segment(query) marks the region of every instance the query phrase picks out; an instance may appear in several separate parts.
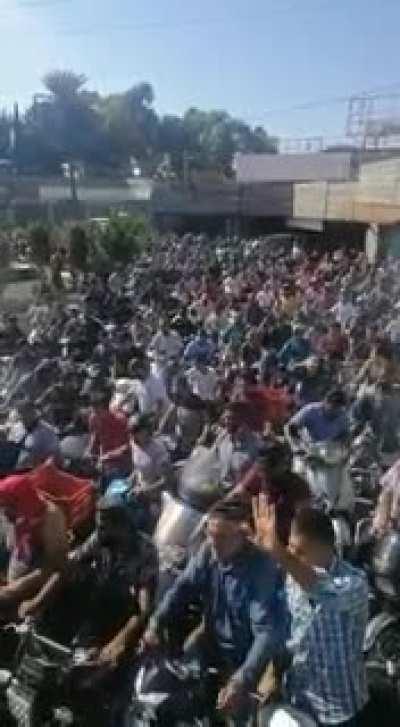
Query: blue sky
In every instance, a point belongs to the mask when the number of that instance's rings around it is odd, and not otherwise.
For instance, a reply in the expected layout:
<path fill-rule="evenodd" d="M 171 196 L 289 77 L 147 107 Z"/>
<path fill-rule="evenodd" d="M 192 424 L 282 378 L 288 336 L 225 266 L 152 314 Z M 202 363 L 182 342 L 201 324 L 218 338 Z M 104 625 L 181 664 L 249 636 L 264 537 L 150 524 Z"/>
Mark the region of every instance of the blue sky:
<path fill-rule="evenodd" d="M 193 105 L 205 108 L 222 108 L 251 122 L 264 124 L 266 129 L 283 136 L 342 135 L 345 122 L 346 104 L 336 103 L 301 111 L 287 110 L 309 101 L 322 101 L 366 90 L 396 86 L 400 95 L 400 74 L 398 48 L 400 17 L 400 0 L 246 0 L 203 0 L 201 4 L 180 0 L 59 0 L 0 0 L 1 41 L 0 46 L 0 106 L 9 105 L 15 98 L 25 105 L 40 88 L 40 78 L 51 68 L 68 68 L 87 74 L 92 88 L 105 92 L 122 90 L 142 80 L 150 81 L 155 87 L 157 109 L 162 112 L 181 112 Z"/>

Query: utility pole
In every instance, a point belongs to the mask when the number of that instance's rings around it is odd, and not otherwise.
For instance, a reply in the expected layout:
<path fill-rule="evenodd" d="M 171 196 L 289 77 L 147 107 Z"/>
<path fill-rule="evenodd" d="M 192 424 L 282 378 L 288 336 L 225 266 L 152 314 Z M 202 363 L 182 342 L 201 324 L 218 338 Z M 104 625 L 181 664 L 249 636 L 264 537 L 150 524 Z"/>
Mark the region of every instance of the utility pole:
<path fill-rule="evenodd" d="M 19 131 L 19 107 L 16 101 L 13 108 L 13 113 L 12 122 L 10 128 L 9 139 L 9 143 L 10 153 L 13 164 L 13 171 L 16 176 L 18 172 L 18 153 Z"/>

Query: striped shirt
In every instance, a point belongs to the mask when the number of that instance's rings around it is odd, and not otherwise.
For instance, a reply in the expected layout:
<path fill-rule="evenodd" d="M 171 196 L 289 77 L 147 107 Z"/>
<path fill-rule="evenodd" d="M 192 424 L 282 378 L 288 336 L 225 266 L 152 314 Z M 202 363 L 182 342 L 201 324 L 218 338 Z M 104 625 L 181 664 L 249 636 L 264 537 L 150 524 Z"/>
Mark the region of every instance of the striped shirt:
<path fill-rule="evenodd" d="M 351 719 L 364 708 L 368 699 L 366 676 L 363 657 L 363 641 L 368 618 L 368 587 L 365 574 L 343 561 L 335 560 L 329 571 L 318 570 L 319 579 L 312 591 L 306 593 L 289 575 L 286 584 L 288 606 L 291 618 L 291 636 L 288 646 L 293 658 L 292 665 L 287 676 L 288 695 L 294 704 L 313 714 L 320 724 L 333 725 L 340 724 Z"/>

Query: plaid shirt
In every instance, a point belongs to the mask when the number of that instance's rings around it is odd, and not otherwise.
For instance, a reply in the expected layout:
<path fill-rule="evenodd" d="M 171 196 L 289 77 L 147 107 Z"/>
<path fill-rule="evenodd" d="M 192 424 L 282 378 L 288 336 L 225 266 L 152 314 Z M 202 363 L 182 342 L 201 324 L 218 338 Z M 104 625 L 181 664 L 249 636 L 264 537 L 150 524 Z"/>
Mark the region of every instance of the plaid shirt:
<path fill-rule="evenodd" d="M 287 687 L 289 696 L 294 704 L 313 714 L 321 724 L 334 725 L 348 721 L 363 709 L 368 699 L 363 653 L 363 641 L 368 618 L 368 585 L 364 574 L 347 563 L 336 559 L 329 572 L 322 570 L 317 573 L 321 576 L 313 590 L 306 593 L 289 575 L 287 579 L 287 600 L 291 618 L 291 638 L 287 646 L 293 657 L 292 665 L 287 676 Z"/>

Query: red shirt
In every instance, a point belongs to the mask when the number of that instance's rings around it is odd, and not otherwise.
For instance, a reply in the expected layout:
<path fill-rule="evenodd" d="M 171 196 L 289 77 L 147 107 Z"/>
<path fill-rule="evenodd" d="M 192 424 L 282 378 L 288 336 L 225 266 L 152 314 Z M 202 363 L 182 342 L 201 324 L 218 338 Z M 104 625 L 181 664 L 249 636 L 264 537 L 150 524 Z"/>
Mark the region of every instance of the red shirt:
<path fill-rule="evenodd" d="M 126 446 L 124 453 L 105 462 L 103 467 L 107 470 L 120 470 L 123 472 L 129 472 L 132 467 L 132 463 L 130 441 L 127 417 L 121 412 L 104 409 L 93 412 L 89 419 L 89 429 L 90 433 L 94 438 L 92 445 L 93 454 L 104 455 L 120 448 Z"/>

